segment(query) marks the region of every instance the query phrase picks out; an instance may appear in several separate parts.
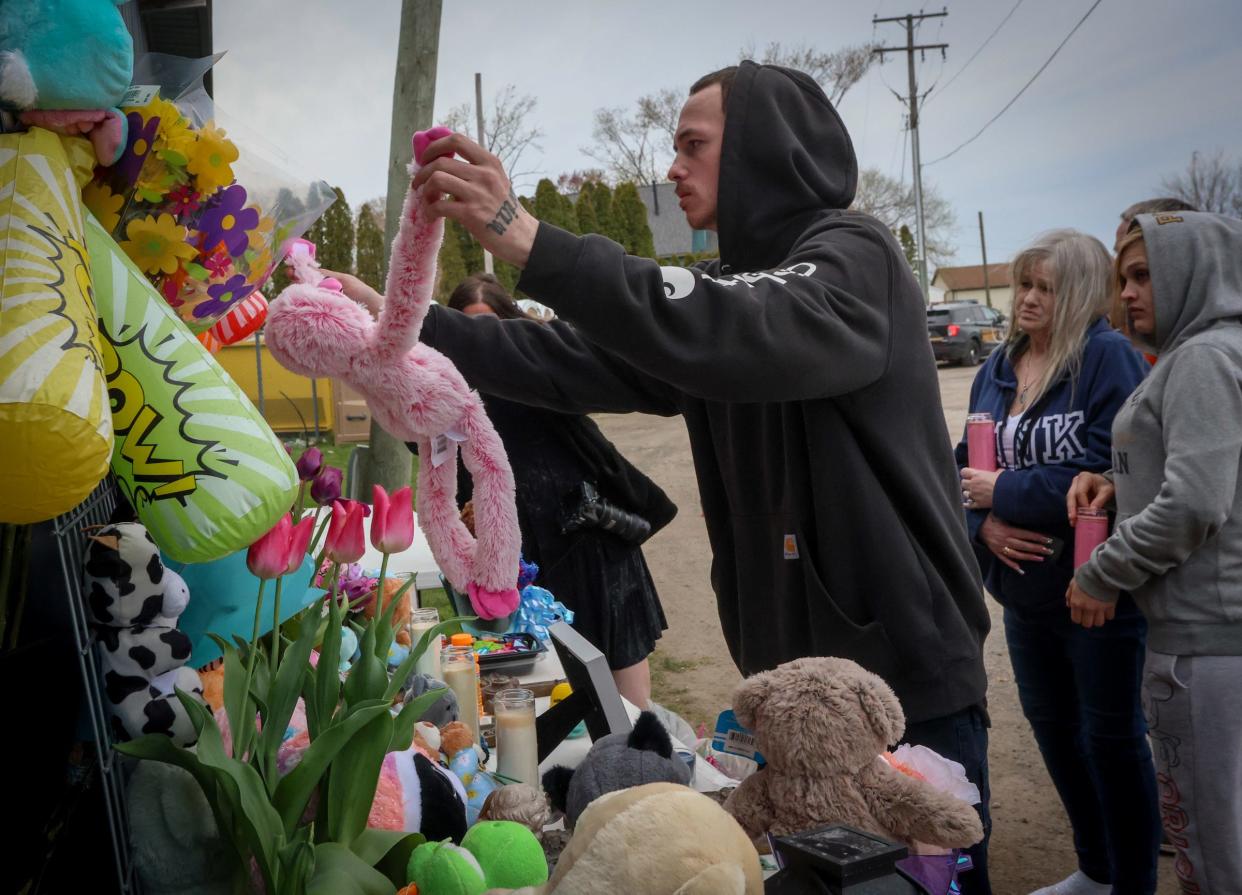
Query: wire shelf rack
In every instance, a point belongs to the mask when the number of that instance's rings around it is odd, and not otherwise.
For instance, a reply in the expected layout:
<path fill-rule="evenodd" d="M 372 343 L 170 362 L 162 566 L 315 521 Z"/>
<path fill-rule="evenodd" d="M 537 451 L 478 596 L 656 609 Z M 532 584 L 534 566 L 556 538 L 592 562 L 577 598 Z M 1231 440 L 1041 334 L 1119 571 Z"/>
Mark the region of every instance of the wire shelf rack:
<path fill-rule="evenodd" d="M 81 505 L 54 520 L 53 532 L 69 605 L 69 610 L 91 731 L 94 738 L 119 890 L 124 895 L 138 895 L 139 889 L 132 860 L 124 781 L 119 754 L 113 748 L 112 728 L 105 703 L 103 680 L 95 650 L 83 591 L 84 563 L 88 527 L 106 524 L 118 504 L 118 485 L 109 475 Z"/>

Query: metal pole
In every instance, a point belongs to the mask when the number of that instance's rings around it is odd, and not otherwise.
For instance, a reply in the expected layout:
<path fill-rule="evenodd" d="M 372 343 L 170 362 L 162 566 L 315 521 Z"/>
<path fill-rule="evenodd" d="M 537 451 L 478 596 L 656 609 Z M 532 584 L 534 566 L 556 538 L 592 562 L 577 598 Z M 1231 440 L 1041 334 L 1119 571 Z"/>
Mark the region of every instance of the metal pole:
<path fill-rule="evenodd" d="M 988 262 L 986 252 L 986 246 L 982 211 L 980 210 L 978 214 L 979 231 L 980 237 L 983 268 L 983 272 L 986 303 L 989 308 L 993 307 L 990 290 Z"/>
<path fill-rule="evenodd" d="M 257 392 L 258 408 L 261 416 L 265 417 L 265 406 L 263 386 L 262 357 L 261 332 L 255 332 L 254 338 L 256 361 Z"/>
<path fill-rule="evenodd" d="M 319 409 L 319 401 L 317 391 L 317 380 L 312 376 L 311 381 L 312 409 L 314 433 L 315 441 L 318 442 L 320 438 Z"/>
<path fill-rule="evenodd" d="M 930 301 L 927 271 L 925 227 L 918 128 L 918 98 L 914 58 L 914 15 L 907 15 L 906 19 L 911 141 L 912 151 L 913 182 L 916 208 L 917 242 L 920 281 L 924 296 L 925 305 Z"/>
<path fill-rule="evenodd" d="M 475 72 L 475 86 L 477 133 L 478 143 L 486 149 L 486 145 L 482 99 L 481 73 Z M 494 273 L 494 266 L 492 254 L 484 248 L 483 253 L 484 269 L 486 273 Z"/>

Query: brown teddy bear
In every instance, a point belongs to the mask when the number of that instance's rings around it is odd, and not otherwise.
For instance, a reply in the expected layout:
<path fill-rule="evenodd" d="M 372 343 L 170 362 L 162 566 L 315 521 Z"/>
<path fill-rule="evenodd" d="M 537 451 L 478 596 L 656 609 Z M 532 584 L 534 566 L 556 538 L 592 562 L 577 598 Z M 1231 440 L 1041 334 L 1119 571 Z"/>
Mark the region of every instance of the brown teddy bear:
<path fill-rule="evenodd" d="M 921 779 L 896 770 L 880 755 L 901 737 L 906 721 L 893 690 L 882 679 L 849 660 L 838 658 L 802 658 L 744 680 L 732 694 L 736 719 L 755 734 L 757 747 L 768 763 L 749 777 L 728 797 L 725 807 L 754 839 L 767 832 L 784 835 L 832 824 L 845 824 L 908 844 L 916 841 L 946 848 L 965 848 L 983 839 L 981 820 L 973 807 L 957 797 L 936 790 Z"/>

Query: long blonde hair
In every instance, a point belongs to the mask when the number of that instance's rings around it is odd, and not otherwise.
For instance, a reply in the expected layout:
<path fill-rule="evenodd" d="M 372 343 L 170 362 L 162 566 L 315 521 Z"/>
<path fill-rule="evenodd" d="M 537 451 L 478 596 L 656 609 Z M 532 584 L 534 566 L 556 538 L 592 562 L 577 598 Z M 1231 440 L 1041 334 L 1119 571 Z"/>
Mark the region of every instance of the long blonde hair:
<path fill-rule="evenodd" d="M 1109 311 L 1112 275 L 1109 255 L 1103 244 L 1096 238 L 1072 229 L 1059 229 L 1044 234 L 1013 258 L 1010 268 L 1010 280 L 1015 291 L 1015 304 L 1012 311 L 1004 348 L 1011 363 L 1016 363 L 1029 347 L 1030 338 L 1018 328 L 1018 291 L 1023 280 L 1029 276 L 1034 265 L 1044 261 L 1055 299 L 1049 345 L 1049 361 L 1042 375 L 1032 388 L 1033 394 L 1028 406 L 1039 400 L 1051 386 L 1068 373 L 1075 388 L 1081 371 L 1082 355 L 1087 331 L 1095 320 Z"/>

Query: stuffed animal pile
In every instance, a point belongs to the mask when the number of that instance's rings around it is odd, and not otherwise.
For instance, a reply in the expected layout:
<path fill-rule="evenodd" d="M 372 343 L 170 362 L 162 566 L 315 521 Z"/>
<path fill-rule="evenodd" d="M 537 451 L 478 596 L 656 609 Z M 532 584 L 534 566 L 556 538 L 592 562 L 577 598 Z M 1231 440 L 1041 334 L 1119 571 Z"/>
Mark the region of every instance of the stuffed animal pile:
<path fill-rule="evenodd" d="M 181 690 L 203 700 L 203 687 L 197 673 L 184 665 L 191 652 L 190 640 L 175 624 L 189 602 L 189 593 L 182 578 L 163 565 L 159 550 L 141 523 L 120 523 L 103 527 L 89 536 L 90 542 L 85 559 L 86 592 L 97 640 L 107 701 L 116 738 L 121 742 L 152 733 L 165 734 L 182 747 L 194 744 L 198 736 L 175 691 Z"/>

